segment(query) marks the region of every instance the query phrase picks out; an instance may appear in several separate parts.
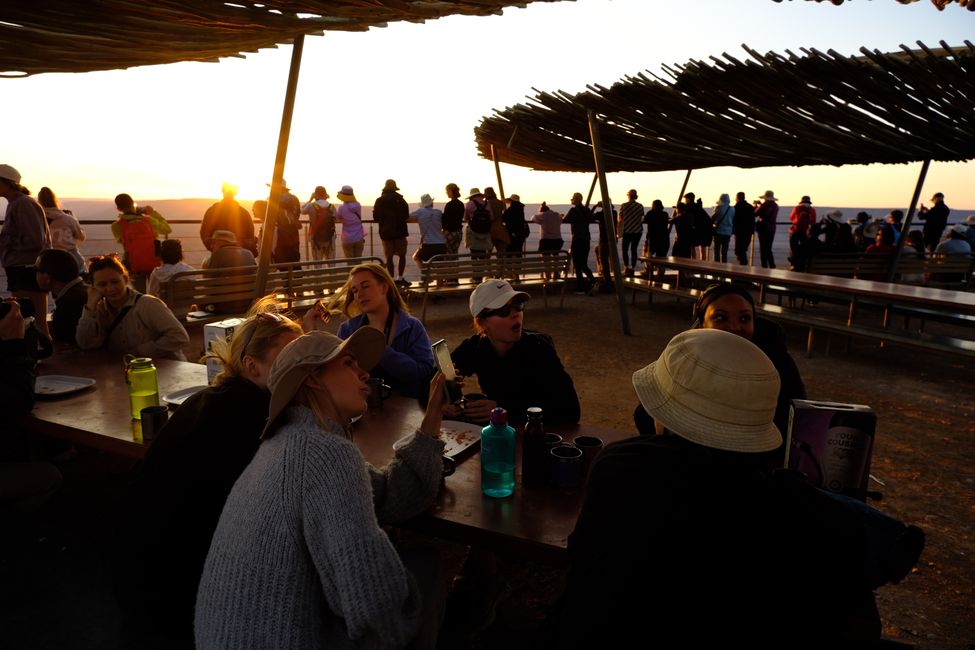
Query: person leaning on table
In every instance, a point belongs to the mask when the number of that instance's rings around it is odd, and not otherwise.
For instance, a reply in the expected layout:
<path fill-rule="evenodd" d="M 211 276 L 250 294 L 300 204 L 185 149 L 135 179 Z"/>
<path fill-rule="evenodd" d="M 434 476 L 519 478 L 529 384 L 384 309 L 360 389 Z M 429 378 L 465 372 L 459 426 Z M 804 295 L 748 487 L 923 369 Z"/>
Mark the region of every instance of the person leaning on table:
<path fill-rule="evenodd" d="M 773 422 L 779 388 L 778 372 L 763 352 L 743 337 L 719 330 L 697 329 L 674 336 L 656 362 L 633 373 L 632 384 L 644 408 L 653 416 L 659 435 L 630 438 L 607 446 L 591 466 L 582 509 L 568 543 L 570 570 L 558 617 L 557 648 L 627 647 L 637 638 L 644 647 L 678 644 L 682 647 L 709 647 L 743 641 L 751 647 L 847 647 L 844 643 L 877 640 L 881 624 L 864 570 L 866 551 L 857 513 L 787 472 L 768 473 L 766 452 L 776 449 L 783 439 Z"/>
<path fill-rule="evenodd" d="M 126 553 L 123 570 L 117 572 L 123 623 L 123 642 L 136 645 L 154 639 L 173 646 L 192 642 L 194 602 L 209 545 L 229 492 L 258 449 L 270 402 L 268 382 L 271 366 L 284 346 L 302 334 L 301 326 L 284 315 L 270 311 L 276 307 L 272 296 L 258 302 L 244 322 L 237 326 L 229 342 L 217 342 L 207 356 L 219 360 L 223 368 L 212 385 L 186 398 L 152 442 L 133 484 L 121 519 L 119 549 Z"/>
<path fill-rule="evenodd" d="M 443 414 L 450 418 L 459 418 L 478 423 L 486 423 L 492 409 L 498 406 L 507 409 L 509 422 L 519 425 L 526 421 L 528 407 L 541 407 L 545 423 L 574 424 L 580 420 L 580 405 L 572 380 L 561 362 L 550 335 L 523 329 L 524 309 L 530 297 L 527 293 L 514 290 L 506 280 L 490 279 L 483 282 L 472 292 L 469 303 L 476 334 L 465 340 L 450 354 L 460 376 L 476 375 L 481 391 L 487 398 L 446 406 Z"/>
<path fill-rule="evenodd" d="M 113 255 L 93 257 L 88 261 L 91 286 L 88 290 L 88 301 L 84 308 L 76 330 L 76 343 L 83 349 L 104 348 L 117 353 L 132 354 L 138 357 L 186 359 L 181 349 L 190 341 L 187 332 L 164 303 L 154 296 L 142 294 L 129 286 L 127 272 L 119 260 Z"/>
<path fill-rule="evenodd" d="M 196 602 L 195 637 L 197 648 L 268 648 L 404 647 L 435 648 L 443 607 L 445 583 L 435 552 L 407 568 L 381 526 L 415 517 L 433 504 L 441 483 L 443 443 L 439 438 L 444 381 L 439 373 L 431 383 L 429 404 L 419 430 L 394 443 L 395 459 L 382 471 L 367 464 L 352 439 L 351 420 L 367 411 L 368 372 L 380 359 L 386 346 L 381 331 L 364 326 L 344 341 L 327 332 L 313 331 L 287 344 L 272 366 L 268 382 L 272 394 L 268 420 L 260 448 L 231 491 L 211 543 Z"/>

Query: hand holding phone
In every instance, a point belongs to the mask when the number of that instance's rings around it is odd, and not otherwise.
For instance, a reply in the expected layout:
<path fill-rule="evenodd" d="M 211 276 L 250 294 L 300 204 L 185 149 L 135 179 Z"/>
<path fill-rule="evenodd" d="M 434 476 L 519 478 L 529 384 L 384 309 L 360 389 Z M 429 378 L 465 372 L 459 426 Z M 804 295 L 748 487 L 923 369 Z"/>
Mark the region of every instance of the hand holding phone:
<path fill-rule="evenodd" d="M 462 391 L 457 381 L 452 360 L 445 339 L 441 339 L 432 344 L 432 348 L 436 362 L 440 371 L 445 376 L 445 387 L 448 403 L 452 404 L 461 400 L 463 396 Z"/>

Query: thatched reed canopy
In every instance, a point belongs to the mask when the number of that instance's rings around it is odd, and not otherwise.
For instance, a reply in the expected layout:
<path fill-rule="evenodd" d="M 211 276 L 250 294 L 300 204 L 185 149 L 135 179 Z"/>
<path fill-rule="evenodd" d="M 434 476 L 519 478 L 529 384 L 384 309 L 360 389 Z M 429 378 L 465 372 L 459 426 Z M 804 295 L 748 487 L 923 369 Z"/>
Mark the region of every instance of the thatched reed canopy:
<path fill-rule="evenodd" d="M 49 72 L 86 72 L 183 61 L 212 61 L 290 42 L 297 34 L 320 34 L 326 31 L 360 31 L 398 21 L 419 22 L 454 14 L 471 15 L 500 14 L 503 7 L 550 0 L 262 0 L 256 3 L 249 0 L 101 0 L 95 3 L 82 0 L 11 0 L 0 3 L 0 76 L 21 76 Z"/>
<path fill-rule="evenodd" d="M 951 4 L 956 3 L 961 7 L 966 8 L 970 11 L 975 11 L 975 0 L 931 0 L 931 2 L 939 11 Z M 845 0 L 814 0 L 817 2 L 823 2 L 828 1 L 835 5 L 842 5 Z M 920 0 L 896 0 L 902 4 L 911 4 Z M 773 0 L 776 2 L 781 2 L 784 0 Z"/>
<path fill-rule="evenodd" d="M 661 76 L 648 72 L 629 76 L 607 88 L 595 84 L 580 94 L 538 91 L 528 102 L 497 111 L 474 129 L 480 156 L 491 159 L 492 144 L 497 160 L 539 170 L 558 171 L 594 171 L 587 112 L 592 109 L 598 116 L 606 171 L 657 171 L 725 166 L 742 167 L 903 163 L 920 160 L 961 161 L 975 158 L 975 47 L 967 40 L 964 47 L 931 49 L 920 43 L 918 48 L 888 54 L 861 48 L 862 56 L 848 57 L 830 50 L 801 49 L 802 54 L 761 54 L 743 45 L 750 58 L 742 61 L 730 55 L 663 68 Z"/>

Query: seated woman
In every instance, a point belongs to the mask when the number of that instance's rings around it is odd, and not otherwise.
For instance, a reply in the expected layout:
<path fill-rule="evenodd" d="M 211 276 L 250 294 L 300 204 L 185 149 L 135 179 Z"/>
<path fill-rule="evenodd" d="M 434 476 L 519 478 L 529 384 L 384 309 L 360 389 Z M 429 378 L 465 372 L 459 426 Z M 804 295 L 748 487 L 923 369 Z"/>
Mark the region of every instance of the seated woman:
<path fill-rule="evenodd" d="M 441 481 L 443 443 L 438 439 L 444 381 L 442 375 L 436 375 L 430 386 L 431 398 L 419 430 L 395 443 L 395 459 L 382 471 L 367 465 L 352 439 L 350 420 L 366 411 L 368 369 L 379 363 L 386 347 L 382 332 L 365 326 L 343 341 L 331 334 L 315 330 L 285 345 L 272 367 L 268 383 L 272 393 L 268 421 L 259 450 L 230 492 L 212 541 L 197 596 L 194 640 L 198 648 L 266 648 L 402 647 L 412 641 L 416 647 L 435 647 L 442 600 L 425 593 L 421 599 L 413 573 L 407 570 L 381 526 L 413 517 L 433 505 Z"/>
<path fill-rule="evenodd" d="M 444 412 L 448 417 L 486 424 L 492 409 L 500 405 L 508 411 L 509 422 L 516 425 L 525 424 L 528 407 L 541 407 L 545 423 L 575 424 L 580 419 L 580 405 L 572 380 L 563 366 L 550 336 L 523 329 L 525 303 L 531 298 L 526 292 L 515 291 L 505 280 L 492 279 L 483 281 L 472 293 L 469 303 L 476 334 L 462 342 L 450 355 L 461 376 L 477 375 L 479 387 L 487 399 L 467 400 L 464 404 L 447 405 Z"/>
<path fill-rule="evenodd" d="M 91 286 L 88 290 L 88 301 L 84 308 L 76 330 L 76 343 L 83 349 L 105 348 L 114 352 L 131 354 L 141 357 L 186 359 L 181 349 L 190 341 L 186 331 L 166 305 L 156 297 L 142 294 L 129 286 L 127 272 L 115 255 L 92 257 L 88 262 Z"/>
<path fill-rule="evenodd" d="M 425 399 L 430 379 L 434 372 L 434 361 L 430 340 L 422 323 L 410 314 L 394 282 L 385 267 L 374 263 L 360 264 L 352 269 L 348 280 L 329 303 L 329 309 L 340 304 L 340 310 L 349 320 L 342 324 L 338 331 L 339 338 L 346 339 L 362 327 L 370 326 L 383 333 L 386 344 L 383 354 L 371 376 L 382 378 L 395 391 L 404 396 Z"/>
<path fill-rule="evenodd" d="M 131 550 L 120 575 L 120 605 L 124 615 L 123 633 L 133 645 L 151 639 L 172 641 L 169 645 L 192 645 L 194 601 L 212 536 L 229 492 L 256 452 L 269 409 L 270 395 L 267 385 L 270 368 L 283 347 L 303 333 L 299 325 L 286 317 L 268 310 L 274 307 L 273 297 L 255 305 L 254 313 L 235 329 L 230 343 L 218 342 L 208 356 L 220 360 L 223 368 L 213 384 L 188 398 L 175 412 L 148 449 L 141 469 L 132 485 L 120 528 L 124 537 L 118 548 Z"/>
<path fill-rule="evenodd" d="M 755 316 L 754 300 L 749 292 L 731 283 L 723 283 L 709 286 L 700 296 L 694 310 L 693 329 L 717 329 L 730 332 L 750 341 L 763 351 L 773 364 L 779 374 L 780 384 L 774 421 L 780 431 L 786 431 L 788 427 L 790 406 L 793 399 L 806 399 L 806 391 L 797 366 L 787 350 L 784 332 L 780 326 L 770 320 Z M 653 424 L 639 404 L 634 414 L 634 418 L 641 433 L 653 433 Z M 783 446 L 776 452 L 780 460 L 784 450 Z"/>
<path fill-rule="evenodd" d="M 773 421 L 779 390 L 778 372 L 757 347 L 742 338 L 720 330 L 685 331 L 672 339 L 657 361 L 633 373 L 632 384 L 643 407 L 654 418 L 659 435 L 630 438 L 608 445 L 592 463 L 580 516 L 567 543 L 570 567 L 558 618 L 556 648 L 630 647 L 636 637 L 646 647 L 673 645 L 678 638 L 682 647 L 723 646 L 733 639 L 746 639 L 754 647 L 783 646 L 783 639 L 802 639 L 785 645 L 824 648 L 877 640 L 881 624 L 865 573 L 866 547 L 857 513 L 787 472 L 768 473 L 765 453 L 777 448 L 783 439 Z M 823 545 L 843 552 L 823 552 Z"/>

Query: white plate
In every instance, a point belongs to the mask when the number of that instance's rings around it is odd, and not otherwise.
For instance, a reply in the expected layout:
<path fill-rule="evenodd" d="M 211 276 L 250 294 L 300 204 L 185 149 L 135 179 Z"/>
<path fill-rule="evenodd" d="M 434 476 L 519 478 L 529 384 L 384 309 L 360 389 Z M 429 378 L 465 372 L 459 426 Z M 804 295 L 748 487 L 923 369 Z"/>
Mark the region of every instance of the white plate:
<path fill-rule="evenodd" d="M 479 443 L 482 429 L 480 425 L 450 420 L 443 420 L 441 427 L 440 439 L 445 443 L 444 456 L 455 457 L 473 445 Z"/>
<path fill-rule="evenodd" d="M 174 406 L 180 406 L 187 399 L 194 394 L 208 387 L 200 385 L 187 388 L 167 394 L 162 399 L 167 405 Z"/>
<path fill-rule="evenodd" d="M 59 375 L 42 375 L 36 377 L 34 393 L 37 395 L 49 396 L 54 395 L 63 395 L 73 393 L 84 389 L 95 384 L 97 380 L 90 378 Z"/>

